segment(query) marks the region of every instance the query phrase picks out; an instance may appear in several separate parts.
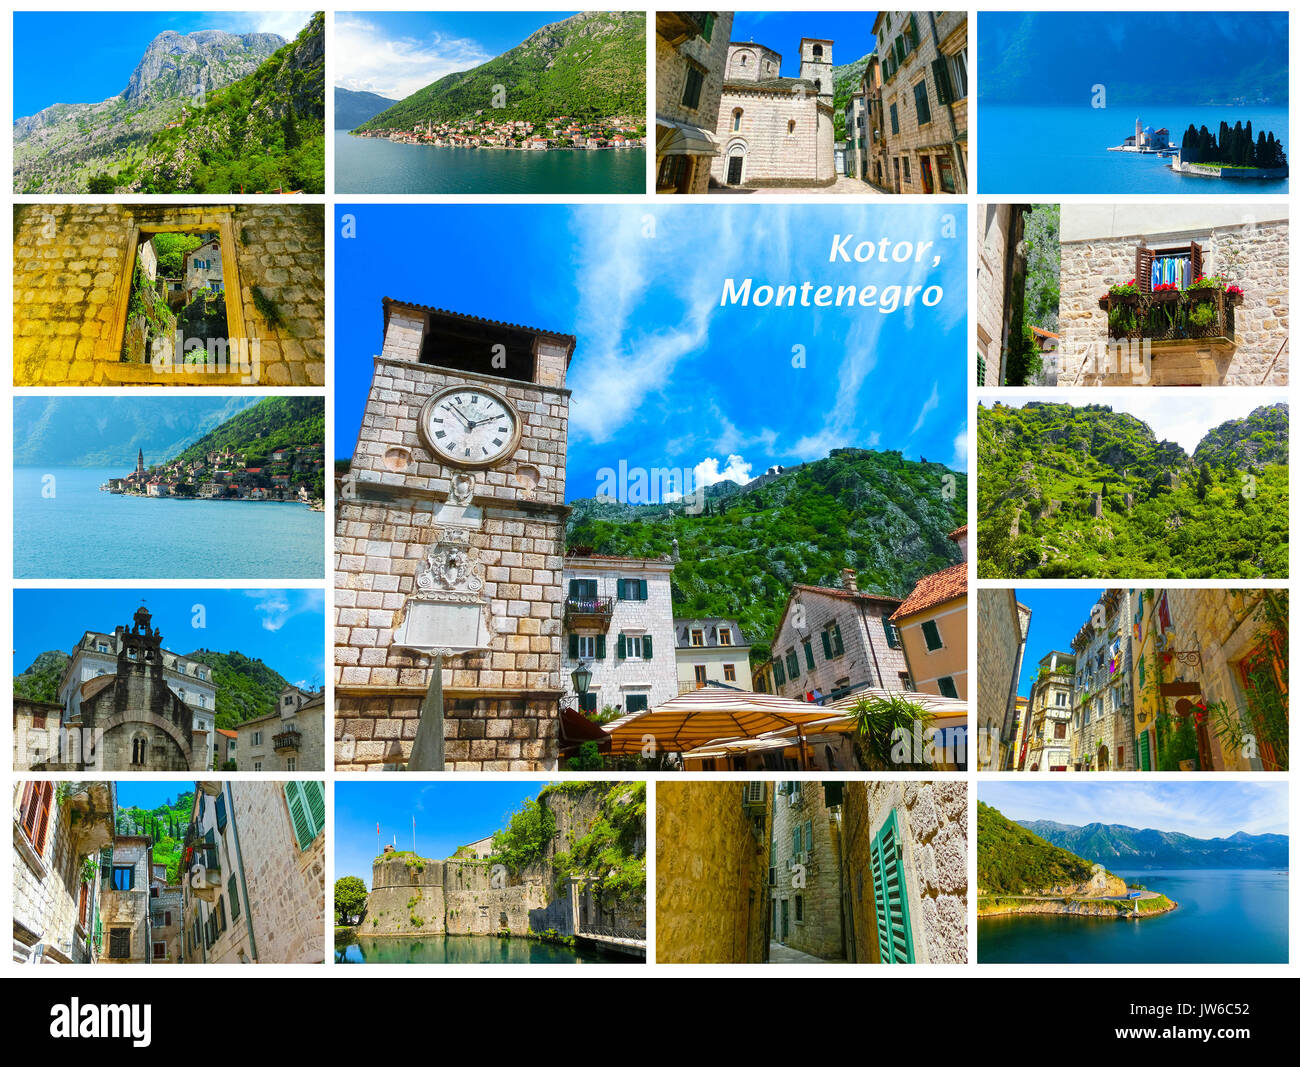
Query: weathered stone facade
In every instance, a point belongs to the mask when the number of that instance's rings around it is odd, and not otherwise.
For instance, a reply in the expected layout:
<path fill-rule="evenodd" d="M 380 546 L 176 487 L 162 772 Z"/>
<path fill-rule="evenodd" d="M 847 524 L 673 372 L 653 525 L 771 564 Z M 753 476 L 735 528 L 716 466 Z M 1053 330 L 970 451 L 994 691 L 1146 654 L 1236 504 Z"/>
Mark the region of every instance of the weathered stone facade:
<path fill-rule="evenodd" d="M 676 665 L 679 691 L 685 692 L 712 683 L 718 683 L 743 690 L 753 690 L 752 674 L 749 667 L 750 640 L 742 630 L 737 619 L 711 618 L 678 618 L 673 620 L 676 633 Z"/>
<path fill-rule="evenodd" d="M 844 960 L 841 879 L 840 818 L 838 810 L 827 809 L 822 781 L 787 781 L 777 783 L 772 810 L 771 864 L 776 880 L 772 892 L 772 940 L 825 960 Z"/>
<path fill-rule="evenodd" d="M 842 847 L 846 865 L 845 888 L 849 959 L 858 962 L 882 962 L 882 949 L 876 921 L 877 909 L 873 886 L 873 847 L 892 815 L 898 833 L 899 863 L 906 890 L 907 928 L 913 963 L 967 963 L 967 788 L 964 782 L 889 781 L 856 781 L 843 784 Z"/>
<path fill-rule="evenodd" d="M 1022 204 L 982 204 L 980 208 L 980 229 L 977 266 L 977 342 L 976 385 L 995 387 L 1004 385 L 1004 356 L 1011 336 L 1013 308 L 1023 301 L 1026 265 L 1026 250 L 1024 242 L 1025 215 L 1033 208 Z"/>
<path fill-rule="evenodd" d="M 1029 720 L 1022 764 L 1012 769 L 1058 773 L 1068 771 L 1071 761 L 1073 746 L 1072 736 L 1075 699 L 1075 656 L 1061 651 L 1051 651 L 1039 660 L 1039 672 L 1031 686 L 1026 712 Z"/>
<path fill-rule="evenodd" d="M 1011 589 L 980 589 L 977 595 L 977 699 L 978 765 L 981 770 L 1010 770 L 1015 730 L 1015 698 L 1031 617 L 1030 610 L 1017 603 L 1015 591 Z"/>
<path fill-rule="evenodd" d="M 97 962 L 115 964 L 148 963 L 152 952 L 151 885 L 152 875 L 152 839 L 146 836 L 117 836 L 113 839 L 111 854 L 105 852 L 101 867 L 99 906 L 103 932 L 103 949 Z"/>
<path fill-rule="evenodd" d="M 656 193 L 705 193 L 708 189 L 711 161 L 719 150 L 713 130 L 717 127 L 725 66 L 733 18 L 733 12 L 660 12 L 656 12 Z"/>
<path fill-rule="evenodd" d="M 15 781 L 13 793 L 13 896 L 13 961 L 17 963 L 94 963 L 102 949 L 95 939 L 101 871 L 97 853 L 113 841 L 116 791 L 111 781 L 86 781 L 64 785 L 48 780 L 41 782 Z"/>
<path fill-rule="evenodd" d="M 656 959 L 658 963 L 758 963 L 767 959 L 770 926 L 768 881 L 770 867 L 772 783 L 661 781 L 656 785 Z"/>
<path fill-rule="evenodd" d="M 266 772 L 324 771 L 325 713 L 324 692 L 308 692 L 289 685 L 280 694 L 277 701 L 277 710 L 270 715 L 238 724 L 236 749 L 238 769 Z"/>
<path fill-rule="evenodd" d="M 800 78 L 781 78 L 781 54 L 761 45 L 744 42 L 730 42 L 715 133 L 723 151 L 712 160 L 711 184 L 745 187 L 764 186 L 790 187 L 829 185 L 836 181 L 831 41 L 804 39 L 800 45 Z"/>
<path fill-rule="evenodd" d="M 320 205 L 264 204 L 218 205 L 66 204 L 42 203 L 14 207 L 14 384 L 21 386 L 199 385 L 204 386 L 324 385 L 324 212 Z M 137 248 L 155 232 L 220 232 L 224 267 L 229 349 L 211 364 L 156 367 L 147 362 L 123 362 L 122 353 Z"/>
<path fill-rule="evenodd" d="M 1289 359 L 1283 346 L 1289 332 L 1289 222 L 1286 207 L 1270 205 L 1234 209 L 1209 204 L 1106 207 L 1066 204 L 1061 208 L 1060 345 L 1059 385 L 1283 385 L 1289 382 Z M 1131 355 L 1103 357 L 1108 340 L 1108 311 L 1098 303 L 1112 285 L 1124 285 L 1134 278 L 1139 245 L 1158 256 L 1162 250 L 1188 246 L 1193 241 L 1200 247 L 1204 276 L 1220 275 L 1243 290 L 1241 302 L 1233 311 L 1233 337 L 1225 339 L 1155 340 L 1151 344 L 1148 367 L 1136 345 Z"/>
<path fill-rule="evenodd" d="M 481 595 L 491 626 L 490 647 L 444 660 L 445 766 L 452 770 L 541 770 L 556 766 L 562 652 L 564 493 L 569 391 L 563 385 L 574 338 L 387 300 L 384 349 L 378 358 L 355 454 L 336 510 L 336 767 L 353 770 L 401 767 L 410 757 L 433 657 L 394 644 L 417 585 L 417 573 L 449 545 L 466 559 L 458 583 L 481 574 Z M 441 389 L 469 384 L 490 391 L 517 411 L 521 432 L 515 450 L 484 469 L 456 468 L 437 459 L 417 429 L 422 408 Z M 496 347 L 510 353 L 507 367 L 494 365 Z"/>
<path fill-rule="evenodd" d="M 1084 623 L 1071 645 L 1075 658 L 1075 697 L 1071 736 L 1071 762 L 1074 770 L 1136 770 L 1133 694 L 1131 672 L 1134 668 L 1133 647 L 1134 590 L 1107 589 L 1094 607 L 1091 618 Z"/>

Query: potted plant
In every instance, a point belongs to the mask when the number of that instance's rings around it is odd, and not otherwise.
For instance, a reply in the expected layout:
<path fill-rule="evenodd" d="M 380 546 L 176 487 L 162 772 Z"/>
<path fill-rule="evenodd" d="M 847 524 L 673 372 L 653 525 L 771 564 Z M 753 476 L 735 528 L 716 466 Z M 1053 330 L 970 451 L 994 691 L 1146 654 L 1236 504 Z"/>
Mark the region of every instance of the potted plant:
<path fill-rule="evenodd" d="M 1141 294 L 1135 278 L 1126 283 L 1110 285 L 1107 293 L 1099 299 L 1099 307 L 1104 310 L 1118 306 L 1130 306 L 1136 304 Z"/>

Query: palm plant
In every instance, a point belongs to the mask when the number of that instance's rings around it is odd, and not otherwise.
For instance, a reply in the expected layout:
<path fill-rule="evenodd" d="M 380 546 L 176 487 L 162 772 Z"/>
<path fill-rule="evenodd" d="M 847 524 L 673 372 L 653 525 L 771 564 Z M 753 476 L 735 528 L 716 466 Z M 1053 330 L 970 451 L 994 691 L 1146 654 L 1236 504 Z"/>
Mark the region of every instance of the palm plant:
<path fill-rule="evenodd" d="M 935 718 L 919 704 L 898 693 L 891 693 L 885 696 L 865 696 L 847 710 L 855 722 L 855 752 L 862 769 L 875 771 L 924 769 L 926 765 L 923 754 L 926 733 Z"/>

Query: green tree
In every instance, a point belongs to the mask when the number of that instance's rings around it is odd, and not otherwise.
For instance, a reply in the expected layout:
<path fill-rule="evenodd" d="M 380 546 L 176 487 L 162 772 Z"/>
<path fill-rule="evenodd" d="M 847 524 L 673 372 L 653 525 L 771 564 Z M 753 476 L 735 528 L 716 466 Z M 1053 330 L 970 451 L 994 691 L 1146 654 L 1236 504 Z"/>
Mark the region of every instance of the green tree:
<path fill-rule="evenodd" d="M 365 884 L 358 876 L 346 876 L 336 881 L 334 889 L 334 904 L 336 919 L 339 925 L 349 925 L 354 917 L 361 915 L 365 907 L 367 892 Z"/>

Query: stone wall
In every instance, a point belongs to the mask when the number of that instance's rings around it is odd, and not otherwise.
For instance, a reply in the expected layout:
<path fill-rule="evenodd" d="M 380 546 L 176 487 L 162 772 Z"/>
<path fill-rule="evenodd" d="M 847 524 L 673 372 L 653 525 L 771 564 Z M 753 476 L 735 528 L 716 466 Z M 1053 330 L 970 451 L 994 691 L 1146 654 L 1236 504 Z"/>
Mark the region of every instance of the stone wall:
<path fill-rule="evenodd" d="M 767 783 L 768 803 L 758 822 L 741 806 L 746 782 L 661 781 L 656 784 L 656 960 L 660 963 L 728 963 L 763 962 L 767 957 L 768 923 L 768 880 L 772 783 Z"/>
<path fill-rule="evenodd" d="M 14 207 L 14 383 L 21 386 L 214 385 L 324 385 L 324 214 L 320 205 L 276 204 L 207 205 L 73 204 L 44 203 Z M 148 364 L 121 362 L 127 297 L 138 243 L 152 228 L 220 231 L 223 257 L 233 261 L 240 289 L 226 296 L 232 340 L 239 337 L 235 324 L 242 321 L 245 338 L 258 342 L 227 367 L 155 369 Z"/>
<path fill-rule="evenodd" d="M 1015 590 L 981 589 L 977 595 L 977 738 L 980 770 L 1000 769 L 1001 746 L 1013 744 L 1014 739 L 1007 731 L 1011 724 L 1008 714 L 1010 701 L 1016 690 L 1023 640 Z"/>
<path fill-rule="evenodd" d="M 772 864 L 776 874 L 776 886 L 772 888 L 772 906 L 776 917 L 773 939 L 799 951 L 828 960 L 842 960 L 844 952 L 841 908 L 840 820 L 826 808 L 822 781 L 781 782 L 773 802 Z M 793 851 L 794 827 L 800 826 L 801 850 L 797 856 Z M 802 901 L 802 918 L 797 918 L 799 911 L 796 900 Z M 789 932 L 783 936 L 788 908 Z M 811 829 L 812 845 L 806 840 Z"/>
<path fill-rule="evenodd" d="M 794 90 L 728 85 L 722 95 L 716 134 L 723 150 L 711 163 L 711 182 L 726 185 L 730 158 L 737 153 L 744 156 L 740 185 L 744 186 L 765 185 L 805 185 L 830 184 L 835 180 L 833 145 L 834 130 L 833 112 L 809 86 Z M 742 112 L 739 130 L 734 129 L 733 114 L 738 109 Z"/>
<path fill-rule="evenodd" d="M 133 889 L 128 890 L 115 889 L 111 878 L 101 881 L 99 907 L 103 930 L 103 946 L 98 962 L 111 964 L 144 963 L 151 953 L 150 920 L 150 887 L 152 850 L 147 837 L 116 838 L 113 842 L 112 864 L 114 868 L 128 866 L 134 867 Z M 112 930 L 123 928 L 130 931 L 130 953 L 128 957 L 111 957 Z"/>
<path fill-rule="evenodd" d="M 901 677 L 908 671 L 902 648 L 889 648 L 882 620 L 897 608 L 899 601 L 863 601 L 796 587 L 782 624 L 772 643 L 772 654 L 781 656 L 784 671 L 786 653 L 793 647 L 798 653 L 799 677 L 792 679 L 787 674 L 784 682 L 776 687 L 780 695 L 801 700 L 808 691 L 816 689 L 828 697 L 839 683 L 855 686 L 865 685 L 901 688 Z M 844 653 L 826 660 L 821 633 L 830 622 L 838 622 Z M 815 667 L 809 671 L 803 646 L 804 638 L 811 639 Z M 797 604 L 802 604 L 804 625 L 797 626 Z M 865 622 L 859 604 L 865 609 Z"/>
<path fill-rule="evenodd" d="M 1220 274 L 1244 290 L 1243 302 L 1234 310 L 1236 348 L 1214 355 L 1212 360 L 1185 360 L 1177 348 L 1158 342 L 1152 353 L 1151 384 L 1232 385 L 1286 385 L 1289 379 L 1287 351 L 1273 362 L 1289 331 L 1289 224 L 1285 219 L 1235 224 L 1194 225 L 1163 232 L 1100 235 L 1078 240 L 1062 240 L 1060 291 L 1060 384 L 1105 385 L 1147 384 L 1098 366 L 1094 358 L 1098 345 L 1108 339 L 1108 314 L 1097 303 L 1111 285 L 1127 283 L 1134 275 L 1139 239 L 1155 250 L 1195 242 L 1202 247 L 1204 275 Z M 1071 205 L 1062 207 L 1062 227 L 1064 233 Z M 1190 341 L 1185 347 L 1194 350 L 1207 346 Z"/>
<path fill-rule="evenodd" d="M 1008 259 L 1014 255 L 1012 242 L 1018 238 L 1011 232 L 1017 217 L 1010 204 L 983 204 L 979 207 L 981 224 L 977 269 L 977 348 L 985 363 L 984 385 L 996 387 L 1002 384 L 1003 377 L 1002 354 L 1005 341 L 1004 321 L 1010 310 L 1005 307 Z"/>
<path fill-rule="evenodd" d="M 851 781 L 844 784 L 843 827 L 848 912 L 851 916 L 853 954 L 858 962 L 880 962 L 871 874 L 871 843 L 892 812 L 896 811 L 903 850 L 903 872 L 907 884 L 908 906 L 916 963 L 967 963 L 967 786 L 961 782 L 908 781 L 881 782 Z"/>
<path fill-rule="evenodd" d="M 710 40 L 697 36 L 674 47 L 662 36 L 656 33 L 656 118 L 692 125 L 707 131 L 715 130 L 718 122 L 721 92 L 733 18 L 733 12 L 714 12 L 715 20 Z M 707 193 L 710 174 L 710 157 L 693 157 L 694 168 L 688 193 Z M 693 67 L 704 75 L 697 108 L 689 108 L 682 102 L 688 70 Z M 662 136 L 666 127 L 660 126 L 658 135 Z M 656 170 L 663 159 L 657 156 Z"/>

